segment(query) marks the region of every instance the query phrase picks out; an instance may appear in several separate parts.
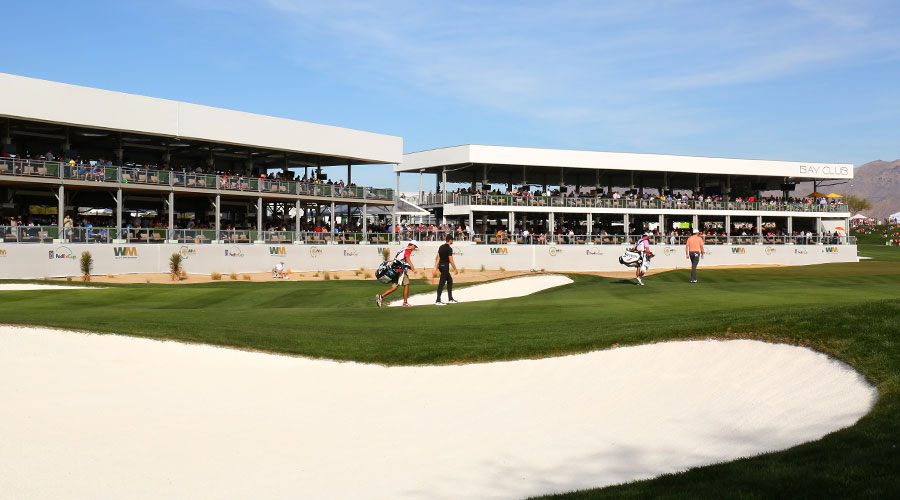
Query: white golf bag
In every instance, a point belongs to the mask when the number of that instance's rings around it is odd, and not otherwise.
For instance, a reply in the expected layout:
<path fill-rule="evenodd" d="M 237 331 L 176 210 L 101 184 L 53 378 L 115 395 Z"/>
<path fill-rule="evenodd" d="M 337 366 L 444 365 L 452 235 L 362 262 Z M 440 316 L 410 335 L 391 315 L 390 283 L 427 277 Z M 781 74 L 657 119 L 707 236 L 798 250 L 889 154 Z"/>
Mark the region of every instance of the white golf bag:
<path fill-rule="evenodd" d="M 641 266 L 643 259 L 642 253 L 637 251 L 632 250 L 628 249 L 630 250 L 625 250 L 624 254 L 619 258 L 619 262 L 627 267 L 632 267 L 636 268 Z"/>

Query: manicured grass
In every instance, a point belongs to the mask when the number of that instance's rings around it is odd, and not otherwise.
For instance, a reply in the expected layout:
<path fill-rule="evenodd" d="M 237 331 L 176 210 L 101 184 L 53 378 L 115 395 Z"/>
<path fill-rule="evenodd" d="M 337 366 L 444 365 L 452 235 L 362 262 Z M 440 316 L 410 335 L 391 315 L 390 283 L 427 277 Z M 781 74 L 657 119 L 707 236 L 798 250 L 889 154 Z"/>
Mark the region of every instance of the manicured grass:
<path fill-rule="evenodd" d="M 454 305 L 445 307 L 375 308 L 373 296 L 386 287 L 374 282 L 289 282 L 267 283 L 228 282 L 183 286 L 151 285 L 116 286 L 107 290 L 0 292 L 0 315 L 4 323 L 40 325 L 226 345 L 318 357 L 390 364 L 422 364 L 490 361 L 549 356 L 626 345 L 696 337 L 746 337 L 808 345 L 847 362 L 878 387 L 881 396 L 873 411 L 855 426 L 814 442 L 781 452 L 618 487 L 568 494 L 558 498 L 730 497 L 751 498 L 786 497 L 883 497 L 900 491 L 900 353 L 900 261 L 867 261 L 859 263 L 787 268 L 723 270 L 702 269 L 699 284 L 687 284 L 689 271 L 675 271 L 646 278 L 646 287 L 635 287 L 630 281 L 574 275 L 575 284 L 516 299 Z M 421 282 L 413 282 L 413 293 L 436 288 Z"/>

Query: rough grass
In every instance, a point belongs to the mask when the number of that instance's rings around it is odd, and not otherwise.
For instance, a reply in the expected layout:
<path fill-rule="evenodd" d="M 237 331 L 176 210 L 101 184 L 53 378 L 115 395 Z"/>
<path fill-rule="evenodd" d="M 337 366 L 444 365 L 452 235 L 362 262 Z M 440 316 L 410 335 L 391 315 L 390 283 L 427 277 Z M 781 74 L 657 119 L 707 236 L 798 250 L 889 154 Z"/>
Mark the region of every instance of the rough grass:
<path fill-rule="evenodd" d="M 376 308 L 371 298 L 385 287 L 377 282 L 322 281 L 278 283 L 243 282 L 187 285 L 109 285 L 90 294 L 55 291 L 0 292 L 0 313 L 5 323 L 40 325 L 225 345 L 309 356 L 397 365 L 473 362 L 541 357 L 684 338 L 739 337 L 807 345 L 849 363 L 879 389 L 880 397 L 872 412 L 853 427 L 786 451 L 703 468 L 627 485 L 557 496 L 553 498 L 875 498 L 892 497 L 900 488 L 900 268 L 900 259 L 789 268 L 715 270 L 701 268 L 698 285 L 688 284 L 689 271 L 673 271 L 645 278 L 646 287 L 635 287 L 629 280 L 573 275 L 574 284 L 515 299 L 458 304 L 447 307 Z M 437 288 L 426 281 L 413 281 L 412 294 Z"/>

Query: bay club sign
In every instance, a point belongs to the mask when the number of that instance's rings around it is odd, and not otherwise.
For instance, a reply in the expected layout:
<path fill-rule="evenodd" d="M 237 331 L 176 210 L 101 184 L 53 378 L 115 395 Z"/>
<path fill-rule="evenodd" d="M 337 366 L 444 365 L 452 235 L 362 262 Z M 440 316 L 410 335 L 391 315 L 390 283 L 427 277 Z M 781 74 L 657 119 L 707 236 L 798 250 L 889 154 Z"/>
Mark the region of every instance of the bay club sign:
<path fill-rule="evenodd" d="M 849 178 L 852 177 L 851 167 L 844 165 L 799 165 L 799 174 L 802 176 L 837 176 Z"/>

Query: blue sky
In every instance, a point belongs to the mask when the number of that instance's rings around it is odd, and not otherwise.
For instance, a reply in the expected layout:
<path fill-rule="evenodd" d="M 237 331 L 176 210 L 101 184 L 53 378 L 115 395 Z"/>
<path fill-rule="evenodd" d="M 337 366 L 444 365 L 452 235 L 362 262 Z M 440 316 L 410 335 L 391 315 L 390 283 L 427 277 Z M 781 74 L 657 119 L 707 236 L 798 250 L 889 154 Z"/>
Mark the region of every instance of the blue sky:
<path fill-rule="evenodd" d="M 152 2 L 13 2 L 4 7 L 5 45 L 0 71 L 34 77 L 403 136 L 405 152 L 469 143 L 655 153 L 855 163 L 900 158 L 900 2 L 893 0 L 758 0 L 751 2 L 671 0 L 623 1 L 452 1 L 161 0 Z M 355 182 L 389 187 L 389 167 L 355 168 Z M 417 180 L 410 176 L 403 189 L 417 189 Z"/>

